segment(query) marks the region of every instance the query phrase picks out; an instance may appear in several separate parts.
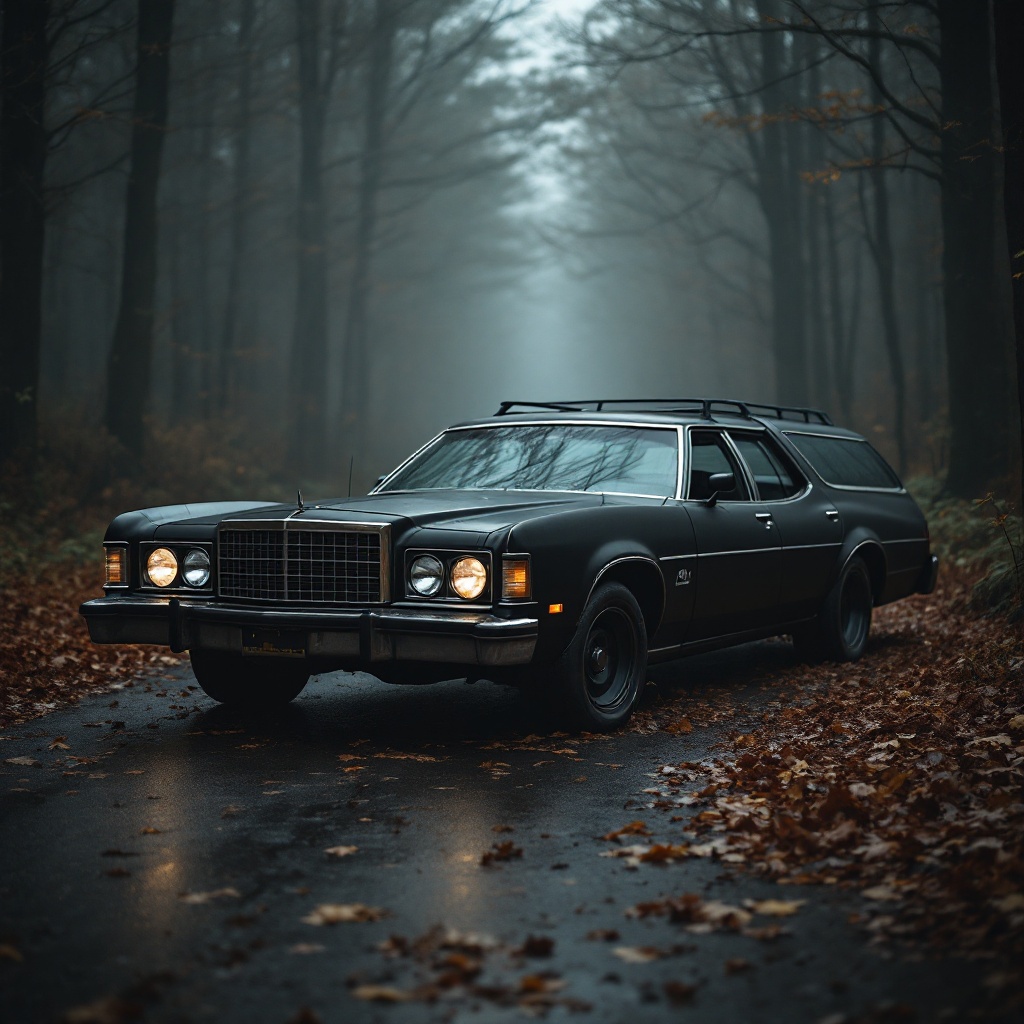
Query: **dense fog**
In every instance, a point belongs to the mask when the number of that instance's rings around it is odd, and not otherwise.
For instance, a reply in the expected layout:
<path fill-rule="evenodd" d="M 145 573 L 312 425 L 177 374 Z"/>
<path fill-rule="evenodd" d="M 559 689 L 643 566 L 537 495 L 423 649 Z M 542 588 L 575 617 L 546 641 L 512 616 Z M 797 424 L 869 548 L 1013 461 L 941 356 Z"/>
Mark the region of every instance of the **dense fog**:
<path fill-rule="evenodd" d="M 1000 106 L 995 70 L 1001 38 L 988 4 L 721 0 L 246 0 L 57 0 L 3 7 L 3 426 L 7 450 L 59 428 L 110 433 L 136 459 L 169 443 L 224 447 L 225 466 L 261 451 L 284 479 L 334 490 L 346 488 L 350 462 L 360 491 L 447 423 L 492 413 L 500 401 L 717 395 L 817 407 L 868 435 L 904 475 L 947 473 L 951 490 L 968 497 L 1015 466 L 1018 425 L 1012 289 L 1004 214 Z"/>

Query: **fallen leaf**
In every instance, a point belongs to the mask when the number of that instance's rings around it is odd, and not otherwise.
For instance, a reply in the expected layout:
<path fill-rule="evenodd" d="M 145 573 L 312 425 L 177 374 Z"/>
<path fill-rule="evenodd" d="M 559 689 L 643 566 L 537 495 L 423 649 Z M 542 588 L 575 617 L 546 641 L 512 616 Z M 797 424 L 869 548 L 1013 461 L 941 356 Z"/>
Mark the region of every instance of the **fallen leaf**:
<path fill-rule="evenodd" d="M 142 1017 L 143 1009 L 141 1004 L 125 1000 L 115 996 L 107 996 L 88 1004 L 84 1004 L 68 1010 L 60 1019 L 62 1024 L 124 1024 Z"/>
<path fill-rule="evenodd" d="M 651 833 L 645 822 L 637 820 L 630 823 L 601 837 L 604 841 L 613 841 L 618 839 L 622 836 L 650 836 Z"/>
<path fill-rule="evenodd" d="M 324 853 L 331 857 L 341 858 L 349 856 L 357 852 L 359 848 L 358 846 L 349 846 L 341 845 L 325 849 Z"/>
<path fill-rule="evenodd" d="M 17 757 L 7 758 L 4 763 L 16 766 L 33 767 L 37 767 L 41 766 L 41 762 L 36 759 L 29 756 L 15 756 Z"/>
<path fill-rule="evenodd" d="M 664 955 L 657 947 L 646 946 L 642 947 L 630 946 L 618 946 L 612 951 L 615 956 L 627 963 L 634 964 L 648 963 L 659 959 Z"/>
<path fill-rule="evenodd" d="M 539 958 L 551 957 L 556 942 L 548 936 L 528 936 L 521 947 L 513 951 L 514 955 Z"/>
<path fill-rule="evenodd" d="M 512 840 L 499 843 L 494 843 L 491 850 L 485 851 L 480 857 L 480 866 L 490 866 L 495 863 L 509 861 L 513 859 L 522 858 L 523 852 L 521 848 L 515 846 Z"/>
<path fill-rule="evenodd" d="M 386 910 L 359 903 L 352 904 L 322 904 L 318 906 L 309 914 L 301 919 L 305 923 L 316 926 L 335 925 L 341 923 L 361 923 L 378 921 L 387 915 Z"/>
<path fill-rule="evenodd" d="M 764 900 L 745 900 L 743 905 L 755 913 L 768 916 L 782 917 L 794 915 L 807 901 L 803 900 L 782 900 L 769 898 Z"/>
<path fill-rule="evenodd" d="M 200 905 L 223 899 L 235 899 L 241 897 L 241 893 L 233 887 L 225 887 L 220 889 L 203 892 L 181 892 L 178 897 L 182 902 L 192 905 Z"/>
<path fill-rule="evenodd" d="M 389 986 L 364 984 L 357 986 L 351 990 L 354 997 L 366 1001 L 385 1003 L 393 1003 L 406 1002 L 413 998 L 411 993 Z"/>
<path fill-rule="evenodd" d="M 867 888 L 861 892 L 862 897 L 869 900 L 876 901 L 899 901 L 902 897 L 900 893 L 890 886 L 884 884 Z"/>
<path fill-rule="evenodd" d="M 697 986 L 675 980 L 669 980 L 663 983 L 663 990 L 670 1003 L 675 1006 L 685 1005 L 691 1002 L 697 991 Z"/>

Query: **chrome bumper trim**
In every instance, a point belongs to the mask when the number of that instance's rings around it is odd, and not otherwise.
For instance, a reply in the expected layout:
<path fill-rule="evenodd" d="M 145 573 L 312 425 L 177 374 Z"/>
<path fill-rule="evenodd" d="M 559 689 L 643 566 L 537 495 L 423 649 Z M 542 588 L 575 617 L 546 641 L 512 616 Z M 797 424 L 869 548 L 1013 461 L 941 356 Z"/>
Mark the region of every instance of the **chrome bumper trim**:
<path fill-rule="evenodd" d="M 133 643 L 165 645 L 176 651 L 203 649 L 241 652 L 243 627 L 281 628 L 306 632 L 308 657 L 351 659 L 367 664 L 388 661 L 419 661 L 491 666 L 529 664 L 537 642 L 538 620 L 534 618 L 505 619 L 485 612 L 433 611 L 394 608 L 379 610 L 270 609 L 241 607 L 212 601 L 192 602 L 170 598 L 126 597 L 115 596 L 88 601 L 79 608 L 88 623 L 91 639 L 97 643 Z"/>

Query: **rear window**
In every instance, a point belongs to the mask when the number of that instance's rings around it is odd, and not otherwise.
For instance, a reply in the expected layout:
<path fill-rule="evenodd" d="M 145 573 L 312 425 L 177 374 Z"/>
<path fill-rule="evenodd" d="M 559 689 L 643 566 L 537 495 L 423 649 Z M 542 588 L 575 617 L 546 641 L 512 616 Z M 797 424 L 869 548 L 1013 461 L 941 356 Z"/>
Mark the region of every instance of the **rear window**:
<path fill-rule="evenodd" d="M 788 438 L 806 458 L 826 483 L 841 486 L 892 489 L 902 487 L 898 477 L 885 461 L 867 442 L 862 440 L 787 432 Z"/>

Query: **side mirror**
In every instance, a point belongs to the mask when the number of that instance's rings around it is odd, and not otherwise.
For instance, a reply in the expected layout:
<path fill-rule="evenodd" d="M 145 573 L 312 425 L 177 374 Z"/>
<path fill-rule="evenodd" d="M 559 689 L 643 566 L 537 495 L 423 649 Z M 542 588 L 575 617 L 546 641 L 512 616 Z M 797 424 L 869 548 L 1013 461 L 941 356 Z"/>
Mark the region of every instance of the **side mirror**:
<path fill-rule="evenodd" d="M 733 473 L 717 473 L 710 476 L 708 483 L 711 494 L 705 501 L 706 507 L 713 507 L 717 502 L 719 493 L 724 492 L 729 492 L 735 490 L 735 477 Z"/>

